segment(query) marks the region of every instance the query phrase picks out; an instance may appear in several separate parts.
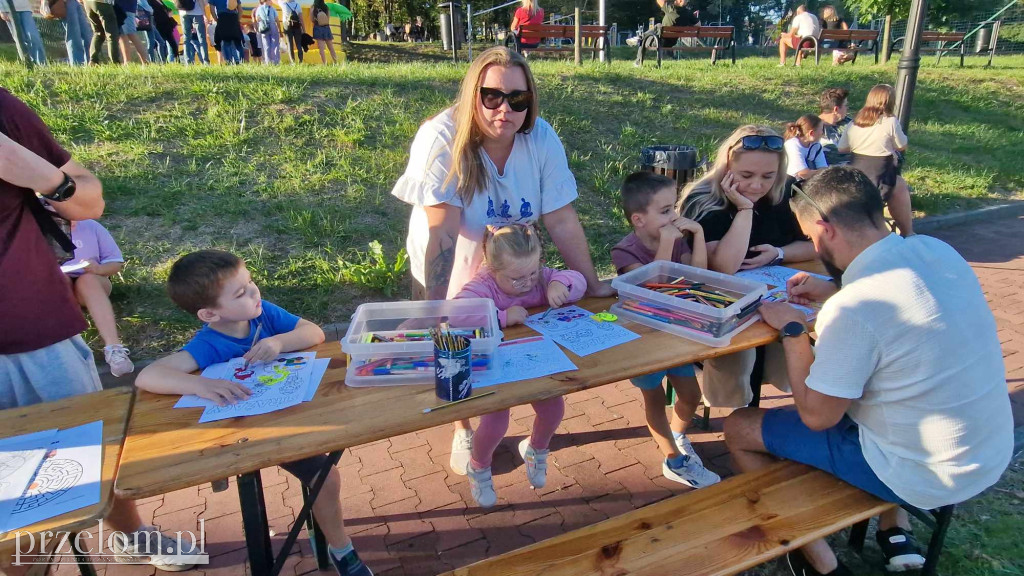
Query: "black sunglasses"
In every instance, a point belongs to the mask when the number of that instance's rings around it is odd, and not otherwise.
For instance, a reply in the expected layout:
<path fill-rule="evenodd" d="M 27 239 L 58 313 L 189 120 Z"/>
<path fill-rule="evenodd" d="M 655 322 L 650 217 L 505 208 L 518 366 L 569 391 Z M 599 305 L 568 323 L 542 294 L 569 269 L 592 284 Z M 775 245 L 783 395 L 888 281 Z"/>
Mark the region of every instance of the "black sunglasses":
<path fill-rule="evenodd" d="M 784 139 L 776 135 L 748 135 L 741 138 L 741 147 L 745 150 L 757 150 L 763 148 L 773 151 L 781 151 L 784 147 Z"/>
<path fill-rule="evenodd" d="M 511 110 L 518 112 L 522 112 L 528 109 L 532 102 L 532 93 L 529 91 L 517 90 L 507 93 L 494 88 L 480 87 L 481 102 L 484 107 L 489 110 L 495 110 L 499 108 L 503 102 L 507 101 Z"/>
<path fill-rule="evenodd" d="M 796 194 L 798 194 L 805 200 L 811 204 L 819 214 L 823 222 L 829 223 L 830 221 L 828 217 L 820 206 L 795 183 L 791 187 L 792 192 L 794 193 L 791 201 L 797 201 Z"/>

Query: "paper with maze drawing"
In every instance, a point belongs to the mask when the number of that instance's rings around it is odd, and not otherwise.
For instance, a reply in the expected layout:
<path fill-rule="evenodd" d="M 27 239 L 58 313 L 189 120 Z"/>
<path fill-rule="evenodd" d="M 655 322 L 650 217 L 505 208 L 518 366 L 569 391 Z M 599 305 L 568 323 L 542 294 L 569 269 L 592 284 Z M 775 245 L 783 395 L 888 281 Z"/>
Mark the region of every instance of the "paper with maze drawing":
<path fill-rule="evenodd" d="M 75 510 L 98 503 L 100 498 L 103 426 L 102 420 L 58 431 L 40 444 L 46 454 L 30 482 L 6 519 L 0 518 L 0 531 L 8 531 L 20 528 Z"/>
<path fill-rule="evenodd" d="M 577 366 L 567 357 L 555 343 L 544 337 L 531 337 L 504 342 L 498 346 L 493 362 L 492 369 L 473 376 L 473 387 L 478 388 L 541 377 L 566 371 L 577 370 Z"/>
<path fill-rule="evenodd" d="M 757 282 L 765 283 L 769 289 L 764 301 L 778 302 L 787 300 L 788 296 L 786 284 L 789 279 L 801 271 L 783 266 L 764 266 L 759 268 L 738 271 L 734 276 Z M 790 303 L 790 305 L 804 312 L 808 319 L 812 319 L 817 314 L 817 310 L 804 306 Z M 807 273 L 813 277 L 830 281 L 829 277 L 813 273 Z"/>
<path fill-rule="evenodd" d="M 543 312 L 527 317 L 526 325 L 553 340 L 578 356 L 582 357 L 637 339 L 639 335 L 613 322 L 603 322 L 592 319 L 594 313 L 575 306 L 570 306 L 551 311 L 542 321 Z"/>
<path fill-rule="evenodd" d="M 51 429 L 45 431 L 21 435 L 0 440 L 0 532 L 6 531 L 7 521 L 16 504 L 28 486 L 46 453 L 45 446 L 58 429 Z"/>
<path fill-rule="evenodd" d="M 243 358 L 235 358 L 225 364 L 221 378 L 243 384 L 253 392 L 249 398 L 231 405 L 221 406 L 205 404 L 205 409 L 199 420 L 200 424 L 229 418 L 269 413 L 299 404 L 304 400 L 313 372 L 314 353 L 281 354 L 275 361 L 251 365 L 246 370 Z"/>

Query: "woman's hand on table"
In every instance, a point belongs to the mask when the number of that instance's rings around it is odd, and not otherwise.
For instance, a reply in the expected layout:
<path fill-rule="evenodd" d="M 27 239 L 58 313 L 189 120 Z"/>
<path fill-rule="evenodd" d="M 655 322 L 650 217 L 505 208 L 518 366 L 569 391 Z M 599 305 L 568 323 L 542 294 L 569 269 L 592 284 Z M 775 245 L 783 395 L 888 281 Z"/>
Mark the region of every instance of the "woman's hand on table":
<path fill-rule="evenodd" d="M 838 291 L 838 289 L 834 282 L 815 277 L 805 272 L 799 272 L 790 278 L 787 282 L 787 290 L 790 302 L 803 305 L 819 302 L 823 302 L 829 297 Z"/>
<path fill-rule="evenodd" d="M 768 265 L 778 257 L 779 253 L 777 248 L 770 244 L 762 244 L 750 248 L 750 251 L 754 251 L 760 253 L 752 258 L 747 258 L 742 261 L 740 267 L 741 270 L 756 268 Z"/>
<path fill-rule="evenodd" d="M 587 288 L 586 295 L 592 297 L 613 297 L 618 293 L 611 285 L 610 280 L 605 280 L 589 284 Z"/>

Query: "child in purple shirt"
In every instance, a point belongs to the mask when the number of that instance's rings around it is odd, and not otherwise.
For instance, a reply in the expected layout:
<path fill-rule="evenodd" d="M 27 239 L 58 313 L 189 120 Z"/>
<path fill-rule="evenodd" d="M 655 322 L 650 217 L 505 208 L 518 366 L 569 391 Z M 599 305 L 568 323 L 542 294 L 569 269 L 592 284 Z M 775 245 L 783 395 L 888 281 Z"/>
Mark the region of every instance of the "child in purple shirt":
<path fill-rule="evenodd" d="M 118 377 L 133 371 L 134 366 L 129 357 L 129 350 L 120 342 L 114 311 L 109 297 L 112 287 L 110 278 L 120 272 L 124 265 L 123 255 L 110 233 L 100 224 L 93 220 L 72 221 L 72 240 L 75 245 L 74 259 L 61 266 L 72 282 L 74 292 L 80 304 L 86 308 L 104 344 L 104 357 L 113 376 Z"/>
<path fill-rule="evenodd" d="M 698 223 L 680 216 L 676 209 L 678 198 L 676 182 L 664 176 L 648 172 L 636 172 L 627 177 L 622 186 L 621 193 L 624 212 L 634 230 L 611 249 L 612 262 L 620 275 L 656 260 L 665 260 L 703 268 L 707 268 L 707 254 L 702 227 Z M 701 392 L 692 365 L 685 365 L 631 379 L 632 383 L 642 391 L 648 428 L 665 456 L 663 475 L 670 480 L 697 488 L 717 483 L 721 477 L 704 467 L 685 432 L 687 425 L 701 398 Z M 661 385 L 666 376 L 676 393 L 671 422 L 666 417 L 664 406 L 665 392 Z M 692 252 L 686 241 L 687 235 L 692 238 Z"/>
<path fill-rule="evenodd" d="M 582 298 L 587 286 L 584 276 L 576 271 L 558 271 L 541 266 L 541 242 L 538 232 L 532 227 L 515 224 L 496 229 L 489 226 L 484 241 L 484 265 L 478 273 L 455 297 L 460 298 L 490 298 L 495 302 L 502 327 L 523 323 L 527 316 L 526 307 L 546 305 L 557 308 Z M 493 453 L 506 434 L 509 424 L 510 411 L 506 409 L 481 416 L 480 424 L 473 438 L 468 474 L 473 499 L 482 507 L 492 507 L 496 502 L 491 469 Z M 545 486 L 549 443 L 564 415 L 564 401 L 561 396 L 532 403 L 536 415 L 531 436 L 519 443 L 519 453 L 523 457 L 529 482 L 535 489 Z"/>

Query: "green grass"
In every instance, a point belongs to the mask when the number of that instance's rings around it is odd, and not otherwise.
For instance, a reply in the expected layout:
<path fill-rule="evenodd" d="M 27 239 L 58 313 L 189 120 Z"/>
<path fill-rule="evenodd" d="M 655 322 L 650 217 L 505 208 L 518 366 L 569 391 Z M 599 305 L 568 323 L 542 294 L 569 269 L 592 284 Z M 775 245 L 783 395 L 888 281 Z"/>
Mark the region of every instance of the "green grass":
<path fill-rule="evenodd" d="M 340 262 L 363 262 L 369 242 L 379 240 L 389 263 L 404 244 L 409 209 L 389 194 L 406 163 L 408 150 L 418 124 L 450 103 L 467 65 L 452 65 L 438 47 L 361 43 L 349 50 L 345 66 L 139 67 L 40 67 L 29 73 L 14 63 L 0 63 L 2 84 L 36 109 L 62 142 L 103 180 L 108 206 L 104 219 L 129 259 L 112 295 L 126 341 L 139 358 L 163 354 L 182 344 L 197 326 L 195 319 L 175 310 L 162 290 L 168 267 L 181 254 L 198 248 L 223 247 L 246 257 L 267 298 L 319 323 L 343 321 L 360 302 L 383 298 L 381 291 L 350 281 L 360 275 L 342 274 Z M 546 59 L 532 64 L 539 82 L 542 114 L 562 136 L 582 197 L 577 204 L 599 270 L 610 274 L 609 249 L 627 230 L 617 203 L 617 184 L 637 166 L 640 148 L 653 144 L 693 144 L 706 154 L 737 125 L 752 122 L 778 125 L 816 108 L 817 96 L 826 86 L 851 86 L 855 108 L 874 83 L 895 81 L 895 63 L 877 68 L 864 59 L 856 66 L 776 69 L 772 58 L 748 57 L 711 67 L 706 58 L 666 62 L 663 68 L 634 69 L 625 50 L 610 67 L 590 62 L 578 68 L 565 61 Z M 1018 150 L 1024 128 L 1024 58 L 999 57 L 995 68 L 985 71 L 975 59 L 964 69 L 926 58 L 915 102 L 907 177 L 918 193 L 913 200 L 920 215 L 968 209 L 1023 196 L 1024 182 Z M 393 297 L 406 297 L 409 288 L 399 281 Z"/>

